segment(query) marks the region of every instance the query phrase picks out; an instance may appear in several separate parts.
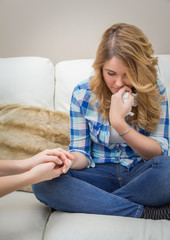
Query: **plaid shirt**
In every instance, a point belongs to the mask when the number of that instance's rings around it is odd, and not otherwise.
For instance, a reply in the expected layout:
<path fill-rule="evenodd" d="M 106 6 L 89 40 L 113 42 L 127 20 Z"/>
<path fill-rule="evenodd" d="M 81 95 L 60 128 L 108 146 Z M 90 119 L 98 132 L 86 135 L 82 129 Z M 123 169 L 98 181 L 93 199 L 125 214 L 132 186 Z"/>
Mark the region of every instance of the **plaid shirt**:
<path fill-rule="evenodd" d="M 89 87 L 89 83 L 90 79 L 82 82 L 76 86 L 73 92 L 72 97 L 70 108 L 70 123 L 71 139 L 69 149 L 70 152 L 80 152 L 86 156 L 89 160 L 91 162 L 91 166 L 93 166 L 97 163 L 109 163 L 107 162 L 119 163 L 128 168 L 129 169 L 138 163 L 142 158 L 130 147 L 125 143 L 114 144 L 109 142 L 110 136 L 110 128 L 109 121 L 104 119 L 98 111 L 98 99 L 94 104 L 96 108 L 93 108 L 89 103 L 92 97 L 94 96 Z M 168 103 L 165 88 L 159 80 L 158 82 L 158 88 L 160 93 L 165 96 L 165 100 L 161 104 L 162 113 L 160 118 L 160 122 L 157 126 L 156 130 L 151 133 L 144 130 L 138 127 L 130 125 L 142 134 L 154 139 L 160 143 L 162 149 L 163 155 L 168 155 L 169 135 L 169 122 Z"/>

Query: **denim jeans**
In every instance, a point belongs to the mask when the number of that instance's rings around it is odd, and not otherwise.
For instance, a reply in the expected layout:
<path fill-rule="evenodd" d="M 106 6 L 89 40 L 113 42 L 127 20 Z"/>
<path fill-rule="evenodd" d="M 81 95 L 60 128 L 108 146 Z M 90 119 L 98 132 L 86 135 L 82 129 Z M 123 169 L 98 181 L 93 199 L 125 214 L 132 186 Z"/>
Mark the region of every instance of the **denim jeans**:
<path fill-rule="evenodd" d="M 170 157 L 159 156 L 161 157 L 156 157 L 148 161 L 142 161 L 129 170 L 125 167 L 119 164 L 112 163 L 100 164 L 96 164 L 96 168 L 89 168 L 81 170 L 70 170 L 65 174 L 63 174 L 59 177 L 52 180 L 38 183 L 33 185 L 33 191 L 36 197 L 42 202 L 55 209 L 68 212 L 73 212 L 112 215 L 134 217 L 139 218 L 141 215 L 145 205 L 150 206 L 158 206 L 170 203 Z"/>

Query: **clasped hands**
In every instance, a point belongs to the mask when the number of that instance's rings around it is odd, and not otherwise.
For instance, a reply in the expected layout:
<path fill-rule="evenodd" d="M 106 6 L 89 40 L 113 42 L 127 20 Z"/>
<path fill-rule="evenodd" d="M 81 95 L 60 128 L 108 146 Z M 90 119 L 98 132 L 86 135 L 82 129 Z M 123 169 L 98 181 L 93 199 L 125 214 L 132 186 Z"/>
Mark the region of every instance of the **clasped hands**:
<path fill-rule="evenodd" d="M 46 180 L 50 180 L 54 178 L 58 177 L 62 174 L 63 174 L 67 173 L 73 162 L 74 158 L 72 154 L 60 148 L 56 148 L 58 149 L 51 149 L 45 150 L 28 159 L 25 159 L 25 165 L 27 169 L 27 171 L 30 171 L 34 176 L 37 180 L 36 182 L 38 182 Z"/>

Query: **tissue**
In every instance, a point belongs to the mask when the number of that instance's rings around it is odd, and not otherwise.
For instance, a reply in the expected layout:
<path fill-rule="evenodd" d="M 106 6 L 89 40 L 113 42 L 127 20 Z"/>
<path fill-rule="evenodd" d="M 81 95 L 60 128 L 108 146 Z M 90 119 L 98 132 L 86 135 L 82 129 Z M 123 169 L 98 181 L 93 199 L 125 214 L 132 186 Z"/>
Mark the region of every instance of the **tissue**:
<path fill-rule="evenodd" d="M 133 97 L 134 95 L 134 100 L 130 109 L 127 115 L 133 116 L 134 114 L 135 113 L 131 112 L 132 108 L 132 106 L 136 107 L 138 105 L 137 100 L 137 94 L 136 93 L 132 93 Z M 123 100 L 125 104 L 126 103 L 129 95 L 129 92 L 125 92 L 123 96 Z"/>

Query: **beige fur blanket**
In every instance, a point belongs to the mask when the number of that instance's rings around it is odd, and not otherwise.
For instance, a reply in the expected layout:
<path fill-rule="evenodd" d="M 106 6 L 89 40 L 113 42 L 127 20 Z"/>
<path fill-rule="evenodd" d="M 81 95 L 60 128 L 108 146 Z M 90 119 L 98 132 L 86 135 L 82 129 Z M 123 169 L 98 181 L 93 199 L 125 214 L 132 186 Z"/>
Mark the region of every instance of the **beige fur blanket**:
<path fill-rule="evenodd" d="M 70 138 L 69 135 L 70 134 L 69 127 L 69 116 L 63 112 L 49 110 L 37 107 L 20 105 L 4 105 L 0 107 L 0 159 L 23 159 L 31 156 L 45 149 L 49 149 L 56 148 L 60 147 L 67 150 L 68 148 Z"/>

